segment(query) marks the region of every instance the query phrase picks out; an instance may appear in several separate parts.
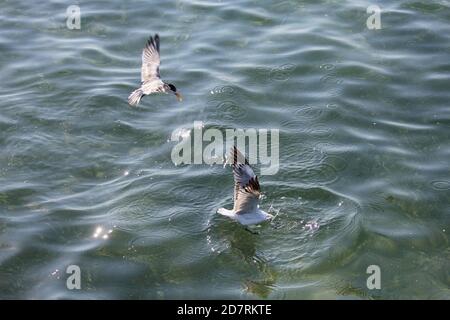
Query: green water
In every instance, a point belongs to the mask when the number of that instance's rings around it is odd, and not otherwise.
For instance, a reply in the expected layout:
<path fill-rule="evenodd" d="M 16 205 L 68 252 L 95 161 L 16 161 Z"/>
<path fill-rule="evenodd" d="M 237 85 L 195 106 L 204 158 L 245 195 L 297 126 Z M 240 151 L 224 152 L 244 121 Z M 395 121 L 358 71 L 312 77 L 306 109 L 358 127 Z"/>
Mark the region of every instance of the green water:
<path fill-rule="evenodd" d="M 39 3 L 2 0 L 0 10 L 0 298 L 59 299 L 271 298 L 276 299 L 450 299 L 450 138 L 450 2 L 445 0 L 427 1 L 224 1 L 55 1 Z M 280 168 L 276 175 L 259 177 L 264 195 L 260 207 L 277 215 L 273 221 L 256 227 L 256 235 L 215 212 L 219 206 L 232 207 L 232 169 L 218 165 L 174 165 L 170 155 L 175 143 L 169 140 L 174 129 L 191 130 L 195 121 L 202 121 L 206 128 L 280 129 Z M 162 77 L 175 84 L 185 98 L 181 104 L 172 96 L 160 95 L 144 98 L 137 109 L 127 106 L 127 95 L 140 83 L 140 52 L 149 35 L 157 32 L 161 35 Z M 69 3 L 81 6 L 81 30 L 68 30 L 65 15 Z M 66 267 L 77 264 L 81 270 L 81 290 L 67 290 Z M 366 25 L 368 5 L 381 6 L 381 30 L 369 30 Z M 368 290 L 366 268 L 375 264 L 381 269 L 381 289 Z M 104 229 L 94 238 L 97 228 Z"/>

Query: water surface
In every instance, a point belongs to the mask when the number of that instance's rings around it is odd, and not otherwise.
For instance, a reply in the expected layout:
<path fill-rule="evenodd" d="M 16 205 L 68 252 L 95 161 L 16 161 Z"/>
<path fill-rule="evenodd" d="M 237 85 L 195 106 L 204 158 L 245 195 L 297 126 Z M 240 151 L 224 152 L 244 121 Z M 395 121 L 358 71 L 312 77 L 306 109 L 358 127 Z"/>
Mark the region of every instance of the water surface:
<path fill-rule="evenodd" d="M 341 299 L 450 299 L 450 176 L 449 167 L 450 145 L 450 5 L 449 1 L 376 1 L 381 8 L 381 31 L 366 28 L 368 1 L 311 0 L 307 1 L 83 1 L 73 3 L 81 7 L 81 30 L 69 30 L 66 25 L 66 1 L 31 2 L 2 0 L 0 9 L 0 298 L 51 299 L 129 299 L 206 298 Z M 176 129 L 192 130 L 194 121 L 202 121 L 206 128 L 271 128 L 280 130 L 280 170 L 276 175 L 260 177 L 264 196 L 260 207 L 277 215 L 273 222 L 258 227 L 256 236 L 216 213 L 218 206 L 232 207 L 232 177 L 230 167 L 201 165 L 173 165 L 171 134 Z M 138 109 L 127 106 L 126 97 L 140 82 L 140 54 L 147 37 L 157 31 L 161 36 L 162 76 L 179 87 L 185 99 L 181 104 L 172 96 L 145 97 Z M 79 265 L 82 273 L 82 290 L 66 289 L 68 265 Z M 366 268 L 378 264 L 382 274 L 380 290 L 368 290 Z"/>

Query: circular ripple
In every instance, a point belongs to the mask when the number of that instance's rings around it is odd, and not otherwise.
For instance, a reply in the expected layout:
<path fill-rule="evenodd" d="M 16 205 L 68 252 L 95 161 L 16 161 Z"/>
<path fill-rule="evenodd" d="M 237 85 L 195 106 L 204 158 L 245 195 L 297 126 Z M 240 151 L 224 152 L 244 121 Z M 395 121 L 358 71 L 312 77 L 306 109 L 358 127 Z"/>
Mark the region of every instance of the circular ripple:
<path fill-rule="evenodd" d="M 335 150 L 338 146 L 329 142 L 324 142 L 323 141 L 315 143 L 314 148 L 314 149 L 318 150 L 323 153 L 330 154 L 343 153 L 341 152 L 336 152 Z"/>
<path fill-rule="evenodd" d="M 293 170 L 309 168 L 316 166 L 319 163 L 324 162 L 325 154 L 318 151 L 313 148 L 293 144 L 283 149 L 283 156 L 280 160 L 284 167 L 286 167 L 290 170 Z M 298 151 L 301 150 L 301 152 Z"/>
<path fill-rule="evenodd" d="M 211 90 L 210 93 L 213 94 L 225 94 L 232 95 L 234 92 L 235 91 L 233 87 L 229 86 L 217 86 Z"/>
<path fill-rule="evenodd" d="M 277 67 L 274 68 L 270 71 L 269 76 L 271 80 L 278 81 L 284 81 L 289 80 L 291 76 L 296 67 L 294 64 L 284 64 L 284 65 Z"/>
<path fill-rule="evenodd" d="M 305 173 L 305 175 L 309 181 L 317 184 L 324 185 L 329 184 L 334 182 L 338 179 L 338 175 L 337 171 L 338 171 L 335 167 L 329 164 L 325 163 L 324 163 L 319 166 L 319 167 L 307 169 Z"/>
<path fill-rule="evenodd" d="M 288 120 L 283 121 L 280 123 L 280 127 L 283 129 L 295 129 L 300 130 L 304 127 L 305 123 L 304 121 L 294 119 L 290 119 Z"/>
<path fill-rule="evenodd" d="M 335 88 L 331 88 L 327 90 L 329 96 L 332 97 L 337 97 L 341 96 L 342 88 L 343 87 L 333 87 Z"/>
<path fill-rule="evenodd" d="M 227 120 L 231 120 L 240 119 L 245 117 L 247 113 L 246 110 L 237 105 L 234 101 L 228 100 L 229 101 L 224 101 L 219 103 L 216 107 L 216 108 L 221 114 L 223 119 Z"/>
<path fill-rule="evenodd" d="M 329 103 L 331 104 L 327 104 L 326 107 L 328 109 L 337 109 L 338 107 L 338 105 L 333 103 Z"/>
<path fill-rule="evenodd" d="M 206 104 L 206 106 L 210 108 L 214 108 L 221 104 L 222 102 L 222 101 L 218 99 L 220 97 L 217 97 L 217 99 L 209 99 Z"/>
<path fill-rule="evenodd" d="M 305 133 L 309 136 L 319 138 L 328 138 L 332 136 L 332 133 L 330 128 L 322 124 L 320 124 L 309 128 L 303 131 Z"/>
<path fill-rule="evenodd" d="M 337 259 L 341 257 L 340 253 L 345 252 L 354 244 L 360 230 L 357 217 L 359 205 L 351 199 L 334 193 L 320 187 L 303 189 L 295 193 L 286 193 L 282 185 L 277 189 L 280 194 L 272 194 L 271 199 L 276 215 L 272 222 L 272 237 L 264 240 L 268 242 L 266 254 L 268 260 L 275 261 L 285 267 L 287 271 L 297 272 L 299 267 L 303 270 L 306 267 L 320 266 L 323 262 L 326 266 L 330 258 Z M 282 247 L 275 245 L 278 243 L 285 243 Z M 277 208 L 281 209 L 279 213 Z"/>
<path fill-rule="evenodd" d="M 334 84 L 339 85 L 343 83 L 343 80 L 334 75 L 324 75 L 324 76 L 320 78 L 320 82 L 327 84 Z"/>
<path fill-rule="evenodd" d="M 432 183 L 431 181 L 432 188 L 436 190 L 442 191 L 443 190 L 449 190 L 450 188 L 450 181 L 433 181 Z"/>
<path fill-rule="evenodd" d="M 323 64 L 319 66 L 319 68 L 325 70 L 329 71 L 335 69 L 335 65 L 328 63 L 324 64 Z"/>
<path fill-rule="evenodd" d="M 179 33 L 175 36 L 175 40 L 174 42 L 176 46 L 178 46 L 182 45 L 182 43 L 186 42 L 191 36 L 192 35 L 188 32 L 183 32 L 185 33 Z"/>
<path fill-rule="evenodd" d="M 299 107 L 295 112 L 295 115 L 301 117 L 302 119 L 310 121 L 318 118 L 322 115 L 323 111 L 319 107 L 315 107 L 308 105 L 307 105 Z"/>

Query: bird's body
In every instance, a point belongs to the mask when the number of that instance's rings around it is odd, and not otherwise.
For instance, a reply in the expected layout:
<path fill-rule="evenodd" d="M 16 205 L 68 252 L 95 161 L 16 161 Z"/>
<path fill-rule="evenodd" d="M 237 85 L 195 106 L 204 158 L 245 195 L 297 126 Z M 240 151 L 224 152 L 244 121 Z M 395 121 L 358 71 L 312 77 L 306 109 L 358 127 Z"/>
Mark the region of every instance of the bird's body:
<path fill-rule="evenodd" d="M 236 147 L 234 147 L 231 154 L 233 171 L 235 184 L 234 191 L 234 206 L 232 210 L 221 208 L 217 211 L 220 214 L 228 217 L 244 225 L 248 225 L 257 224 L 270 219 L 274 217 L 273 216 L 259 208 L 259 200 L 261 193 L 258 178 L 254 173 L 247 160 L 239 151 Z"/>
<path fill-rule="evenodd" d="M 166 83 L 160 79 L 160 74 L 159 70 L 160 62 L 160 41 L 157 33 L 154 37 L 150 37 L 143 50 L 142 56 L 141 79 L 141 86 L 130 94 L 128 98 L 128 101 L 130 105 L 134 106 L 138 104 L 143 96 L 155 93 L 167 93 L 171 92 L 175 94 L 180 102 L 182 98 L 173 84 Z"/>
<path fill-rule="evenodd" d="M 226 216 L 238 222 L 243 225 L 247 226 L 248 225 L 258 224 L 267 220 L 271 219 L 273 216 L 262 210 L 261 211 L 258 207 L 255 211 L 241 214 L 237 214 L 233 211 L 235 210 L 230 210 L 223 208 L 218 209 L 218 213 L 224 216 Z"/>

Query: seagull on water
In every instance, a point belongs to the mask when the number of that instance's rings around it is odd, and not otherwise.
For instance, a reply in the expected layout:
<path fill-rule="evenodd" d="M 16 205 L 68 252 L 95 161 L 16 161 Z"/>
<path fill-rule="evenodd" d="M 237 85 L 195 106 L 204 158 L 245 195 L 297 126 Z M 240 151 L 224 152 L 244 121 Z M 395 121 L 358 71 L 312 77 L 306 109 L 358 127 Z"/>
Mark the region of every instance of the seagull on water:
<path fill-rule="evenodd" d="M 128 98 L 128 102 L 132 107 L 138 104 L 143 96 L 155 93 L 167 93 L 171 92 L 175 94 L 178 101 L 182 101 L 182 97 L 173 84 L 163 82 L 160 78 L 160 73 L 159 69 L 160 63 L 160 42 L 158 34 L 149 38 L 143 50 L 142 56 L 141 79 L 141 86 L 130 94 Z"/>
<path fill-rule="evenodd" d="M 216 211 L 220 214 L 228 217 L 246 226 L 248 225 L 257 224 L 273 218 L 271 214 L 259 209 L 259 200 L 261 193 L 258 178 L 254 173 L 247 160 L 238 149 L 234 146 L 231 151 L 231 158 L 233 161 L 232 165 L 234 178 L 234 206 L 232 210 L 221 208 Z"/>

